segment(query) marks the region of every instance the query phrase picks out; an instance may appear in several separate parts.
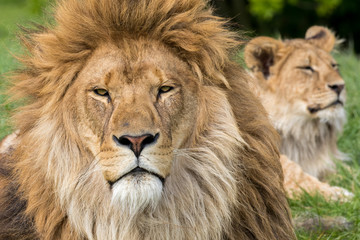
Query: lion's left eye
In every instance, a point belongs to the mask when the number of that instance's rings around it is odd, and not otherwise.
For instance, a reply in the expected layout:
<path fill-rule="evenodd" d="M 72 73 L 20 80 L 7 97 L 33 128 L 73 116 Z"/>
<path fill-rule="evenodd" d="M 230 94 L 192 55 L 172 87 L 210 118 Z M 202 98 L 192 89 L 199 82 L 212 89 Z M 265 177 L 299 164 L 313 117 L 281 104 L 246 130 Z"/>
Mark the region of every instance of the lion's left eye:
<path fill-rule="evenodd" d="M 312 72 L 316 72 L 315 71 L 312 66 L 308 65 L 304 66 L 299 66 L 296 68 L 300 69 L 305 70 Z"/>
<path fill-rule="evenodd" d="M 108 96 L 109 94 L 107 90 L 103 89 L 95 89 L 94 91 L 97 95 L 104 96 Z"/>
<path fill-rule="evenodd" d="M 174 88 L 170 86 L 163 86 L 159 88 L 159 94 L 166 93 L 172 90 Z"/>
<path fill-rule="evenodd" d="M 332 69 L 333 67 L 336 71 L 339 67 L 339 64 L 335 63 L 331 63 Z"/>

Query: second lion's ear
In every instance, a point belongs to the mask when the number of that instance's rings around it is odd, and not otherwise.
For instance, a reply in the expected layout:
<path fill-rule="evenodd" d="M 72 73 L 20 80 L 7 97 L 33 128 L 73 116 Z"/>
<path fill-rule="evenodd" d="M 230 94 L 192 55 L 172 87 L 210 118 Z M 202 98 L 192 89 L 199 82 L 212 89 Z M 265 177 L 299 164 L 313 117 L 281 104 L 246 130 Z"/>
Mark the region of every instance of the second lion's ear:
<path fill-rule="evenodd" d="M 266 80 L 270 75 L 270 67 L 276 63 L 277 57 L 277 52 L 283 47 L 283 43 L 281 41 L 268 37 L 258 37 L 253 39 L 246 45 L 244 54 L 245 62 L 248 68 L 249 68 L 255 73 L 260 71 Z"/>
<path fill-rule="evenodd" d="M 336 38 L 335 36 L 328 28 L 320 26 L 311 26 L 307 31 L 305 36 L 305 40 L 318 47 L 323 49 L 328 52 L 331 52 L 336 42 Z"/>

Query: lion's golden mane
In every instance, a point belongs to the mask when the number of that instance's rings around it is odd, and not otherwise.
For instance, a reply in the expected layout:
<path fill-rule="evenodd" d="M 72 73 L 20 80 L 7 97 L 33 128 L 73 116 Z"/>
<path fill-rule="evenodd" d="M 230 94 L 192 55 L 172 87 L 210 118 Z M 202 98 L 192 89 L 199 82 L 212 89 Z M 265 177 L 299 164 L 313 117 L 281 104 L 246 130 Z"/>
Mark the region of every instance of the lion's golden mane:
<path fill-rule="evenodd" d="M 57 3 L 56 24 L 50 27 L 39 27 L 22 35 L 22 39 L 29 53 L 22 61 L 26 67 L 15 76 L 16 81 L 12 93 L 17 97 L 27 99 L 27 103 L 15 117 L 19 131 L 16 145 L 0 157 L 0 239 L 262 239 L 294 239 L 287 201 L 283 192 L 282 175 L 277 144 L 278 136 L 267 119 L 264 109 L 248 88 L 245 72 L 229 59 L 229 54 L 239 43 L 233 33 L 227 29 L 225 20 L 212 15 L 212 9 L 202 0 L 64 0 Z M 119 48 L 126 52 L 136 51 L 131 43 L 139 39 L 149 39 L 161 44 L 173 54 L 186 63 L 202 90 L 198 93 L 199 105 L 197 119 L 194 119 L 195 129 L 184 147 L 175 151 L 170 173 L 165 182 L 160 202 L 154 209 L 147 208 L 134 213 L 120 211 L 109 204 L 107 183 L 97 169 L 98 162 L 81 137 L 76 124 L 83 116 L 72 110 L 75 104 L 67 94 L 77 83 L 78 75 L 98 48 L 109 43 L 122 42 Z"/>

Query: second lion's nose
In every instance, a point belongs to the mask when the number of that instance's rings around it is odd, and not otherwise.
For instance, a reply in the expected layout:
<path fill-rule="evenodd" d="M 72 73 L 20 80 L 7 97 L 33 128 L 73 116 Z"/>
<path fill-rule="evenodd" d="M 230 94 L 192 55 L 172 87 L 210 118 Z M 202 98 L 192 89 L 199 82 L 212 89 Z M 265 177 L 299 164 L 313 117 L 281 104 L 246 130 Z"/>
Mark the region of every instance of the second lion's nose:
<path fill-rule="evenodd" d="M 115 136 L 113 136 L 114 141 L 119 145 L 129 147 L 134 153 L 136 157 L 139 157 L 142 150 L 147 146 L 151 144 L 156 142 L 159 136 L 159 133 L 158 133 L 154 135 L 150 134 L 145 134 L 140 136 L 136 136 L 124 135 L 118 138 Z"/>
<path fill-rule="evenodd" d="M 343 84 L 329 84 L 328 87 L 339 95 L 344 88 L 346 86 Z"/>

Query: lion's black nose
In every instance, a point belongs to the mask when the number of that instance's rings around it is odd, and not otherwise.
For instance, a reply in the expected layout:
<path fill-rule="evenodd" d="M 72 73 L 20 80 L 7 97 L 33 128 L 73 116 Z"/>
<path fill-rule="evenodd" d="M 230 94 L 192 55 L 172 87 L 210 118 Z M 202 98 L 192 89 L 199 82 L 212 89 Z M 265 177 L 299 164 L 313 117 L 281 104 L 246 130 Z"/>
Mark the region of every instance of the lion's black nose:
<path fill-rule="evenodd" d="M 141 152 L 146 146 L 156 142 L 159 136 L 159 133 L 158 133 L 154 135 L 150 134 L 145 134 L 140 136 L 136 136 L 124 135 L 118 138 L 115 136 L 113 136 L 113 139 L 116 143 L 117 144 L 121 146 L 126 146 L 130 148 L 134 153 L 136 157 L 139 157 Z"/>
<path fill-rule="evenodd" d="M 328 87 L 332 90 L 334 91 L 339 95 L 344 88 L 346 86 L 343 84 L 328 84 Z"/>

